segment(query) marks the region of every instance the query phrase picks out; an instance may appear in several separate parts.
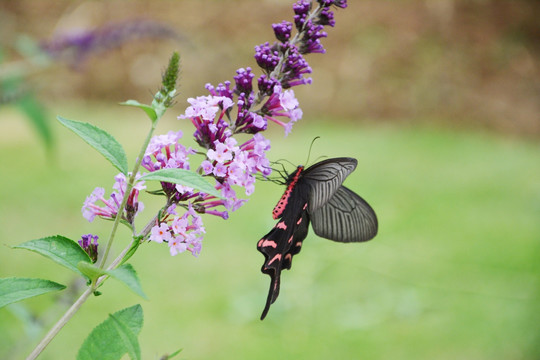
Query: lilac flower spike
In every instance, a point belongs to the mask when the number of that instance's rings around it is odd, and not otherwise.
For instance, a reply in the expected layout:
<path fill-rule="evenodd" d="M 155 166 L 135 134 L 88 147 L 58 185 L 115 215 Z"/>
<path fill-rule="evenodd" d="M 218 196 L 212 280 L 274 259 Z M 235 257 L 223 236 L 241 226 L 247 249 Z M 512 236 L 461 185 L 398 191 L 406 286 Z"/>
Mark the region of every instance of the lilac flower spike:
<path fill-rule="evenodd" d="M 87 30 L 61 35 L 41 44 L 41 49 L 52 58 L 67 62 L 73 66 L 78 66 L 83 62 L 91 55 L 118 47 L 130 41 L 139 40 L 143 38 L 179 38 L 179 35 L 171 28 L 158 22 L 147 20 L 137 19 L 119 23 L 110 24 L 91 30 Z"/>
<path fill-rule="evenodd" d="M 312 53 L 325 53 L 320 40 L 327 36 L 324 27 L 336 25 L 331 7 L 346 8 L 346 0 L 299 0 L 293 6 L 293 22 L 283 21 L 272 25 L 276 41 L 272 43 L 266 42 L 255 47 L 255 60 L 262 73 L 257 78 L 251 67 L 238 68 L 232 81 L 226 81 L 216 86 L 205 84 L 209 95 L 188 99 L 189 105 L 178 118 L 189 120 L 195 128 L 194 139 L 201 148 L 198 152 L 181 144 L 183 135 L 181 131 L 155 136 L 148 145 L 141 164 L 149 172 L 167 168 L 192 169 L 202 176 L 213 179 L 215 188 L 221 193 L 222 199 L 182 185 L 162 182 L 160 190 L 152 192 L 166 197 L 166 204 L 153 221 L 146 228 L 144 239 L 157 243 L 167 243 L 171 256 L 190 251 L 195 257 L 200 253 L 205 230 L 200 214 L 208 214 L 228 219 L 229 213 L 241 207 L 247 200 L 236 195 L 239 188 L 248 196 L 253 193 L 257 176 L 269 177 L 271 169 L 267 154 L 271 147 L 270 141 L 261 134 L 273 123 L 282 126 L 286 135 L 290 133 L 294 124 L 302 118 L 302 111 L 292 88 L 299 85 L 311 84 L 311 79 L 307 76 L 313 71 L 303 56 Z M 112 218 L 117 212 L 125 191 L 125 178 L 119 177 L 109 200 L 104 198 L 104 189 L 98 188 L 87 198 L 83 207 L 83 215 L 91 222 L 95 216 Z M 144 189 L 144 184 L 137 184 L 131 193 L 124 219 L 130 221 L 142 207 L 142 203 L 138 202 L 139 191 Z M 191 159 L 196 155 L 204 156 L 196 167 Z"/>
<path fill-rule="evenodd" d="M 238 97 L 236 104 L 238 110 L 235 117 L 226 107 L 222 108 L 229 121 L 224 123 L 216 122 L 215 126 L 219 129 L 226 128 L 232 131 L 232 135 L 240 133 L 255 133 L 266 130 L 268 120 L 283 126 L 286 134 L 290 132 L 293 124 L 301 118 L 302 111 L 298 106 L 294 108 L 278 107 L 275 97 L 280 91 L 299 85 L 311 84 L 312 79 L 305 76 L 313 71 L 303 56 L 310 53 L 325 53 L 320 39 L 328 36 L 323 27 L 335 25 L 334 15 L 331 6 L 343 8 L 347 6 L 346 0 L 319 0 L 315 1 L 301 0 L 293 4 L 294 22 L 297 32 L 293 37 L 293 23 L 285 21 L 271 25 L 277 41 L 272 44 L 268 42 L 255 46 L 255 59 L 263 73 L 257 80 L 258 92 L 252 91 L 252 81 L 254 77 L 251 67 L 238 69 L 235 78 L 235 87 L 231 90 L 229 81 L 214 87 L 207 84 L 207 88 L 213 96 L 225 96 L 234 102 L 234 94 Z M 191 118 L 197 129 L 195 136 L 201 145 L 211 149 L 214 138 L 210 136 L 202 137 L 206 132 L 199 121 L 194 119 L 187 110 L 181 118 Z"/>

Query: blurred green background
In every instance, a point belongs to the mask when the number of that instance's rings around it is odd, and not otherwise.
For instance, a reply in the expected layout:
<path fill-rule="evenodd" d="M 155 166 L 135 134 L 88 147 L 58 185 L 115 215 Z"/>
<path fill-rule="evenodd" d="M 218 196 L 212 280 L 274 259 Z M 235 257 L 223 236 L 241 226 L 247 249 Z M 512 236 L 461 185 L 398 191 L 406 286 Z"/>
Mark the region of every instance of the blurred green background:
<path fill-rule="evenodd" d="M 272 140 L 271 160 L 285 158 L 296 164 L 305 162 L 311 140 L 318 135 L 310 158 L 342 156 L 357 157 L 360 166 L 345 182 L 375 207 L 381 228 L 375 240 L 364 244 L 339 244 L 309 235 L 291 270 L 283 273 L 281 295 L 264 321 L 258 320 L 266 298 L 270 278 L 260 273 L 263 257 L 256 249 L 256 243 L 274 224 L 270 213 L 284 188 L 261 181 L 250 201 L 227 220 L 204 217 L 207 233 L 200 258 L 185 254 L 170 258 L 166 247 L 147 243 L 132 260 L 150 301 L 144 301 L 110 280 L 103 288 L 104 295 L 90 300 L 43 353 L 42 359 L 73 358 L 87 333 L 110 313 L 140 302 L 146 319 L 140 338 L 144 359 L 153 359 L 182 347 L 184 359 L 540 359 L 540 156 L 539 45 L 538 3 L 534 1 L 372 1 L 350 2 L 348 9 L 336 12 L 337 25 L 323 41 L 328 54 L 309 56 L 314 85 L 295 89 L 305 116 L 285 139 L 281 129 L 272 128 L 264 135 Z M 44 106 L 55 141 L 49 153 L 21 111 L 7 102 L 0 103 L 0 243 L 0 276 L 40 277 L 71 285 L 65 293 L 37 297 L 0 310 L 0 359 L 22 359 L 84 286 L 73 282 L 72 275 L 36 254 L 8 248 L 24 241 L 58 233 L 75 239 L 89 231 L 106 238 L 110 223 L 97 220 L 88 224 L 79 213 L 84 199 L 97 185 L 110 189 L 116 171 L 88 146 L 54 121 L 56 115 L 92 123 L 109 131 L 123 144 L 132 162 L 149 126 L 139 112 L 114 105 L 131 97 L 146 103 L 159 85 L 161 72 L 173 50 L 182 52 L 182 83 L 178 102 L 159 126 L 158 133 L 182 128 L 187 145 L 192 145 L 190 124 L 175 119 L 186 107 L 186 98 L 205 94 L 203 84 L 231 80 L 237 67 L 256 66 L 252 58 L 253 46 L 272 39 L 270 24 L 291 18 L 290 1 L 189 1 L 121 2 L 41 1 L 0 2 L 0 36 L 3 55 L 0 76 L 21 63 L 31 70 L 23 77 L 25 86 Z M 60 64 L 44 68 L 29 63 L 18 51 L 23 34 L 38 41 L 61 33 L 131 18 L 155 19 L 174 27 L 181 35 L 181 40 L 141 40 L 91 58 L 75 69 Z M 159 205 L 156 199 L 146 197 L 142 225 Z M 123 248 L 130 234 L 123 228 L 115 250 Z"/>

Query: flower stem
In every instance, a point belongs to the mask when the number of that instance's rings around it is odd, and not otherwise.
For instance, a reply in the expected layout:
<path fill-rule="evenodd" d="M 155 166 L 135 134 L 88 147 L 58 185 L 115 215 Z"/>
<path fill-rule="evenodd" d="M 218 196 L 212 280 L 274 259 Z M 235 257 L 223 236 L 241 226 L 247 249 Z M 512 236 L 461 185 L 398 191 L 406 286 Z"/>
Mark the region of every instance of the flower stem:
<path fill-rule="evenodd" d="M 46 335 L 34 349 L 30 355 L 25 360 L 31 360 L 36 359 L 63 327 L 75 314 L 82 306 L 90 296 L 109 276 L 105 275 L 97 279 L 92 286 L 88 287 L 75 302 L 57 322 L 49 331 Z M 131 246 L 131 242 L 118 256 L 110 265 L 107 270 L 110 270 L 116 267 L 121 261 Z"/>
<path fill-rule="evenodd" d="M 102 257 L 98 266 L 100 268 L 104 268 L 106 260 L 110 251 L 114 238 L 117 229 L 121 219 L 130 194 L 134 184 L 137 173 L 139 169 L 146 150 L 154 132 L 159 119 L 154 121 L 141 148 L 130 177 L 129 177 L 125 193 L 121 204 L 118 212 L 115 218 L 105 249 L 105 251 Z"/>
<path fill-rule="evenodd" d="M 40 354 L 64 326 L 74 315 L 78 311 L 82 305 L 99 286 L 103 282 L 109 277 L 106 275 L 97 279 L 91 286 L 87 288 L 77 300 L 55 324 L 27 358 L 27 360 L 33 360 Z M 102 269 L 105 265 L 113 241 L 125 207 L 135 181 L 135 178 L 140 166 L 146 150 L 159 120 L 159 116 L 152 124 L 151 128 L 140 150 L 138 158 L 137 158 L 131 175 L 129 178 L 124 196 L 118 212 L 116 216 L 107 242 L 105 251 L 99 263 L 98 267 Z M 109 266 L 108 270 L 114 269 L 120 263 L 127 252 L 131 247 L 131 242 Z M 132 241 L 139 241 L 134 238 Z"/>
<path fill-rule="evenodd" d="M 93 292 L 95 287 L 88 287 L 83 293 L 77 300 L 66 312 L 52 328 L 35 348 L 32 352 L 25 360 L 31 360 L 36 359 L 39 355 L 52 340 L 63 327 L 74 315 Z"/>

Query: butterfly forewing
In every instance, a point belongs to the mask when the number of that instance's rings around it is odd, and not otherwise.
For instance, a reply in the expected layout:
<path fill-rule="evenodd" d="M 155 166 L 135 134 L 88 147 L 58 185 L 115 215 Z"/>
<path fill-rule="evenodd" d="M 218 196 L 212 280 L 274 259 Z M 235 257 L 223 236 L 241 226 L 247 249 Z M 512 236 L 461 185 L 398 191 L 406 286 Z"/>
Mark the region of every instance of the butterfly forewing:
<path fill-rule="evenodd" d="M 327 203 L 315 211 L 310 214 L 313 230 L 319 236 L 328 239 L 340 242 L 360 242 L 372 239 L 377 234 L 378 224 L 376 214 L 369 204 L 358 195 L 346 187 L 341 186 Z"/>
<path fill-rule="evenodd" d="M 320 162 L 310 167 L 303 172 L 300 181 L 309 185 L 310 189 L 310 193 L 308 206 L 308 210 L 311 214 L 317 209 L 326 204 L 339 188 L 347 176 L 354 171 L 357 165 L 357 160 L 353 158 L 335 158 Z"/>

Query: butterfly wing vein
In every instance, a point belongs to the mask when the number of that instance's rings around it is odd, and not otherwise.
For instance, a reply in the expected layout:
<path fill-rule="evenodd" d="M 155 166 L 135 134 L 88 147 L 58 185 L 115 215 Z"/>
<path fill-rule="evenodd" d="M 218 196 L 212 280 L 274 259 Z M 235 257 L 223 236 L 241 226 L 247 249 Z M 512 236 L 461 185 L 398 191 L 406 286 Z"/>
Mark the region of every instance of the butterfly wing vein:
<path fill-rule="evenodd" d="M 316 164 L 306 169 L 302 177 L 303 182 L 307 183 L 310 187 L 310 195 L 308 207 L 309 212 L 312 213 L 327 203 L 332 197 L 342 184 L 348 175 L 354 171 L 357 165 L 357 160 L 352 158 L 336 158 L 326 160 Z"/>
<path fill-rule="evenodd" d="M 319 236 L 328 239 L 340 242 L 360 242 L 370 240 L 377 234 L 378 228 L 378 222 L 374 211 L 369 204 L 354 192 L 343 186 L 341 186 L 331 199 L 323 206 L 315 211 L 310 215 L 314 232 Z"/>

